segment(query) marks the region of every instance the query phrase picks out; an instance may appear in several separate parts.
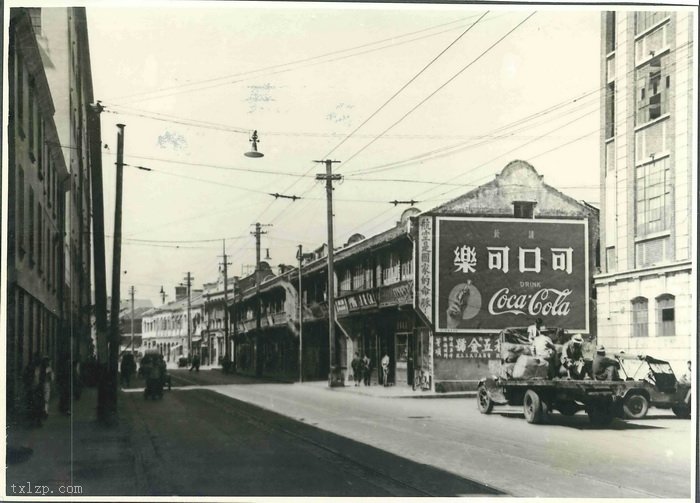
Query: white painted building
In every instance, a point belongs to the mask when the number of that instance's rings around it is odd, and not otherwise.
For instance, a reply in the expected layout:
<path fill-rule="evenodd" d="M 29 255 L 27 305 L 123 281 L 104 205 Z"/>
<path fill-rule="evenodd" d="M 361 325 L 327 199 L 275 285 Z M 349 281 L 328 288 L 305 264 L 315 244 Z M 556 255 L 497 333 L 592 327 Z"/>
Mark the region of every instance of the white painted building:
<path fill-rule="evenodd" d="M 678 374 L 683 374 L 696 348 L 694 258 L 696 254 L 693 241 L 694 217 L 693 174 L 697 139 L 693 129 L 696 108 L 694 82 L 696 76 L 693 11 L 685 9 L 666 12 L 607 11 L 602 13 L 601 84 L 601 216 L 600 234 L 602 258 L 601 271 L 595 278 L 598 300 L 598 339 L 608 350 L 650 355 L 669 360 Z"/>
<path fill-rule="evenodd" d="M 157 350 L 169 362 L 177 362 L 179 357 L 189 355 L 189 346 L 187 324 L 188 315 L 187 300 L 185 296 L 144 313 L 142 321 L 142 352 Z M 201 339 L 202 331 L 205 327 L 204 318 L 204 300 L 201 291 L 190 297 L 190 337 L 194 354 Z"/>

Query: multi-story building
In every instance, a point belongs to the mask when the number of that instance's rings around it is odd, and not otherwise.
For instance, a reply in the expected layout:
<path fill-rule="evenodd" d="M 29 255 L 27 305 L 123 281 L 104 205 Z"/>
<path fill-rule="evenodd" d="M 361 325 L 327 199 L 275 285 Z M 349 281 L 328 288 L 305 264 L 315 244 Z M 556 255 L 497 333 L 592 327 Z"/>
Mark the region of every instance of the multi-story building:
<path fill-rule="evenodd" d="M 93 99 L 85 8 L 12 8 L 10 12 L 8 67 L 9 96 L 8 159 L 7 342 L 7 408 L 12 416 L 22 395 L 21 374 L 35 355 L 50 356 L 60 375 L 66 375 L 61 365 L 88 355 L 90 342 L 91 268 L 89 164 L 89 141 L 97 132 L 90 130 L 85 120 L 85 112 Z"/>
<path fill-rule="evenodd" d="M 601 244 L 603 255 L 600 273 L 595 278 L 598 295 L 598 329 L 600 341 L 611 349 L 648 354 L 670 360 L 676 371 L 683 371 L 694 349 L 693 267 L 693 195 L 692 188 L 693 157 L 697 144 L 693 137 L 694 81 L 697 71 L 693 61 L 695 20 L 692 11 L 610 11 L 602 13 L 601 89 L 605 90 L 601 99 Z"/>
<path fill-rule="evenodd" d="M 150 310 L 142 314 L 142 340 L 141 344 L 142 352 L 156 351 L 163 355 L 167 362 L 177 362 L 179 357 L 194 354 L 199 354 L 203 331 L 206 327 L 204 317 L 204 296 L 202 290 L 192 290 L 189 300 L 189 316 L 188 312 L 188 297 L 186 287 L 176 287 L 176 300 Z M 190 323 L 188 331 L 188 315 Z"/>

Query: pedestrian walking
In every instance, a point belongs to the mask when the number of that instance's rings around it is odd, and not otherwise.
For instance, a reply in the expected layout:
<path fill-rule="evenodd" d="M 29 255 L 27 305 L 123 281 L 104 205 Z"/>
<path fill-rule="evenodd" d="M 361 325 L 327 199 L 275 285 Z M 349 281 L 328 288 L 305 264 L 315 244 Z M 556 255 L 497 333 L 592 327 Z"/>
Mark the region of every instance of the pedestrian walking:
<path fill-rule="evenodd" d="M 390 359 L 386 351 L 381 360 L 382 378 L 382 382 L 385 387 L 389 385 L 388 375 L 389 371 Z"/>
<path fill-rule="evenodd" d="M 194 355 L 192 359 L 192 363 L 190 369 L 188 370 L 192 371 L 193 369 L 197 372 L 199 372 L 200 364 L 200 359 L 198 355 Z"/>
<path fill-rule="evenodd" d="M 48 414 L 50 398 L 53 380 L 54 379 L 53 370 L 51 366 L 49 356 L 44 356 L 41 362 L 39 374 L 39 388 L 41 395 L 42 406 L 41 413 L 43 418 L 47 418 Z"/>
<path fill-rule="evenodd" d="M 370 386 L 371 374 L 371 361 L 366 352 L 362 360 L 362 368 L 365 386 Z"/>
<path fill-rule="evenodd" d="M 353 371 L 353 375 L 356 387 L 360 385 L 363 377 L 363 368 L 362 361 L 359 356 L 359 352 L 355 352 L 354 357 L 351 363 L 351 367 Z"/>

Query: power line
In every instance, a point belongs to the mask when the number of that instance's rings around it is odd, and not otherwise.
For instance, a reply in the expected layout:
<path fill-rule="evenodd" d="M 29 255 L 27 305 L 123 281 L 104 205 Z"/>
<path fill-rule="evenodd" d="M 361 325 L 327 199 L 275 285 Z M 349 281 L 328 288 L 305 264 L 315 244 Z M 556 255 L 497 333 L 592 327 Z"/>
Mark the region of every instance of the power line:
<path fill-rule="evenodd" d="M 156 96 L 139 99 L 127 99 L 126 103 L 162 98 L 178 94 L 209 89 L 265 76 L 292 71 L 298 68 L 292 68 L 266 73 L 261 73 L 266 71 L 304 63 L 308 63 L 319 59 L 384 43 L 390 43 L 388 45 L 322 61 L 317 61 L 307 65 L 302 65 L 298 67 L 303 68 L 320 64 L 332 62 L 381 50 L 394 48 L 408 43 L 443 34 L 457 28 L 452 28 L 397 43 L 396 39 L 408 37 L 420 33 L 471 19 L 476 16 L 470 16 L 465 18 L 416 31 L 349 48 L 276 65 L 272 65 L 258 69 L 192 83 L 151 91 L 146 91 L 116 98 L 115 100 L 151 94 Z M 230 82 L 228 79 L 247 76 L 248 74 L 253 76 Z M 182 91 L 161 95 L 157 94 L 170 90 L 177 91 L 178 89 Z M 211 83 L 211 85 L 187 89 L 183 87 L 200 86 Z"/>
<path fill-rule="evenodd" d="M 321 158 L 328 159 L 332 153 L 336 150 L 358 131 L 362 127 L 374 117 L 423 73 L 448 50 L 487 15 L 489 12 L 483 14 L 473 23 L 433 58 L 429 62 L 401 87 L 387 100 L 348 135 L 325 155 Z M 289 186 L 286 190 L 290 190 L 299 181 L 297 180 Z M 301 195 L 303 197 L 314 187 L 312 186 Z M 305 173 L 306 176 L 313 168 L 312 164 Z M 278 215 L 272 220 L 275 220 L 280 216 Z"/>
<path fill-rule="evenodd" d="M 392 129 L 441 90 L 445 87 L 470 67 L 478 61 L 523 24 L 533 16 L 536 13 L 534 12 L 529 15 L 512 29 L 490 46 L 478 56 L 465 66 L 449 79 L 411 109 L 399 119 L 381 133 L 374 139 L 368 143 L 352 155 L 345 161 L 345 165 L 367 148 L 387 132 Z"/>
<path fill-rule="evenodd" d="M 341 146 L 368 122 L 382 110 L 422 74 L 449 49 L 454 45 L 486 16 L 489 12 L 488 10 L 469 26 L 456 38 L 431 60 L 419 71 L 401 87 L 387 100 L 377 109 L 351 132 L 329 152 L 322 158 L 329 158 L 331 154 Z"/>

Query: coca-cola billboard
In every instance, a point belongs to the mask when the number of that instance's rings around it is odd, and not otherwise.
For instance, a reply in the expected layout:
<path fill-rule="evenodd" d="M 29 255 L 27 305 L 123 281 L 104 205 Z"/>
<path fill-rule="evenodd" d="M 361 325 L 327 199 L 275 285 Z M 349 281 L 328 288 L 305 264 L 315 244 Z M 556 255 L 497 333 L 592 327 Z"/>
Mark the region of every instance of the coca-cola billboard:
<path fill-rule="evenodd" d="M 531 325 L 538 318 L 542 318 L 544 325 L 585 333 L 589 331 L 588 299 L 588 274 L 589 260 L 587 220 L 523 219 L 503 218 L 436 217 L 436 293 L 435 314 L 437 331 L 452 332 L 492 332 L 506 327 Z"/>

